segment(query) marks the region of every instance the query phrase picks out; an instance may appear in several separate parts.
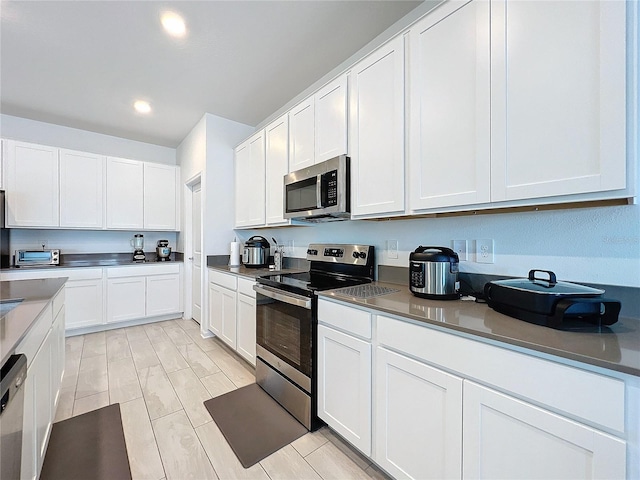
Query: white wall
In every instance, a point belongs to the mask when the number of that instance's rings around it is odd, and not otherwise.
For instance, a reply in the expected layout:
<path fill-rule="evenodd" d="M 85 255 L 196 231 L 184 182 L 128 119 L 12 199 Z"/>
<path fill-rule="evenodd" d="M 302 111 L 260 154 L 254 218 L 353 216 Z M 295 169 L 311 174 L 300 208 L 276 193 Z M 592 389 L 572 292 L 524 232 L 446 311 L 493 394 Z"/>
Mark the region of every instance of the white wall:
<path fill-rule="evenodd" d="M 308 243 L 316 242 L 358 243 L 375 245 L 377 251 L 377 264 L 408 267 L 409 253 L 420 245 L 450 246 L 453 239 L 467 239 L 469 249 L 473 251 L 475 239 L 493 238 L 495 242 L 495 264 L 480 264 L 473 261 L 461 262 L 460 269 L 465 272 L 505 275 L 523 277 L 531 268 L 553 270 L 560 280 L 640 287 L 640 205 L 519 213 L 509 213 L 422 219 L 382 221 L 353 221 L 337 222 L 304 227 L 256 230 L 237 230 L 238 235 L 243 241 L 255 234 L 265 236 L 270 242 L 273 235 L 280 244 L 294 241 L 294 253 L 287 255 L 304 259 Z M 399 257 L 396 261 L 386 257 L 386 240 L 399 240 Z M 475 260 L 472 254 L 468 260 Z"/>
<path fill-rule="evenodd" d="M 46 248 L 59 248 L 62 254 L 93 253 L 132 253 L 133 249 L 130 242 L 135 232 L 144 234 L 145 244 L 144 248 L 145 252 L 154 252 L 159 239 L 169 240 L 169 244 L 175 252 L 177 234 L 173 232 L 139 232 L 117 231 L 85 231 L 67 230 L 11 229 L 10 238 L 11 252 L 20 249 L 41 249 L 44 242 Z"/>
<path fill-rule="evenodd" d="M 189 194 L 183 184 L 199 173 L 202 175 L 202 197 L 204 213 L 203 232 L 204 236 L 203 255 L 228 254 L 229 243 L 234 237 L 233 227 L 234 223 L 234 154 L 233 149 L 240 141 L 254 131 L 254 127 L 232 121 L 206 113 L 177 148 L 177 160 L 181 168 L 181 174 L 183 194 Z M 183 211 L 188 202 L 183 200 L 182 225 L 181 230 L 185 231 L 188 212 Z M 179 235 L 178 244 L 180 251 L 184 251 L 185 235 Z"/>
<path fill-rule="evenodd" d="M 10 139 L 69 149 L 99 154 L 172 165 L 176 165 L 176 149 L 97 133 L 8 115 L 0 115 L 0 137 Z"/>
<path fill-rule="evenodd" d="M 203 226 L 205 234 L 204 249 L 207 255 L 229 254 L 229 243 L 236 237 L 233 228 L 235 222 L 234 207 L 234 148 L 241 141 L 255 131 L 254 127 L 224 119 L 210 114 L 206 114 L 206 125 L 207 147 L 206 151 L 207 165 L 206 197 L 204 206 L 205 210 L 205 221 Z"/>

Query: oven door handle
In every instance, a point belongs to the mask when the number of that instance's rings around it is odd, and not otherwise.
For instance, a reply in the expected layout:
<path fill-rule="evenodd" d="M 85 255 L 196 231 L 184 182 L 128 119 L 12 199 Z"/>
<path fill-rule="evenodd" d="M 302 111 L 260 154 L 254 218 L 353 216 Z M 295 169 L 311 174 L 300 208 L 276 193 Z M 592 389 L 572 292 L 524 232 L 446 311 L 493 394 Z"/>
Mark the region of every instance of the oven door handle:
<path fill-rule="evenodd" d="M 275 288 L 258 284 L 253 284 L 253 290 L 260 294 L 278 301 L 281 301 L 285 303 L 311 310 L 311 299 L 303 296 L 281 291 Z"/>

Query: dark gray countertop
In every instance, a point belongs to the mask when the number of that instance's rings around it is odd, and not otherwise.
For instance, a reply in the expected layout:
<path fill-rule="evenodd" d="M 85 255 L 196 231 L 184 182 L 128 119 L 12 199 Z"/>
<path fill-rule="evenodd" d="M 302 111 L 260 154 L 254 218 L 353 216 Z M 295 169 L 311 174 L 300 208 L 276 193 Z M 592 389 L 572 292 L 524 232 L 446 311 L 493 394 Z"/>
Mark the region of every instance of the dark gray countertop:
<path fill-rule="evenodd" d="M 267 275 L 286 273 L 295 273 L 303 271 L 299 269 L 293 269 L 271 270 L 267 268 L 248 268 L 242 265 L 238 267 L 231 267 L 227 265 L 208 265 L 208 268 L 222 272 L 235 274 L 243 277 L 255 279 L 257 277 Z"/>
<path fill-rule="evenodd" d="M 568 359 L 640 377 L 640 321 L 623 317 L 615 324 L 600 331 L 562 331 L 532 324 L 498 313 L 486 305 L 464 300 L 446 301 L 436 301 L 419 298 L 411 294 L 407 286 L 380 282 L 375 282 L 376 285 L 399 290 L 398 292 L 365 299 L 343 296 L 331 291 L 319 292 L 320 297 L 326 297 L 389 314 L 406 318 L 412 321 L 436 326 Z"/>
<path fill-rule="evenodd" d="M 86 254 L 61 254 L 60 264 L 34 267 L 12 267 L 0 269 L 2 271 L 24 271 L 38 269 L 82 268 L 99 267 L 136 265 L 164 264 L 167 263 L 183 263 L 183 254 L 178 252 L 172 252 L 169 261 L 157 261 L 156 252 L 145 252 L 146 262 L 132 262 L 132 253 L 108 253 Z"/>
<path fill-rule="evenodd" d="M 58 278 L 31 280 L 5 281 L 0 282 L 0 301 L 4 302 L 8 300 L 23 299 L 17 307 L 0 317 L 0 355 L 2 359 L 1 366 L 14 351 L 16 347 L 29 331 L 36 320 L 66 282 L 67 277 Z"/>

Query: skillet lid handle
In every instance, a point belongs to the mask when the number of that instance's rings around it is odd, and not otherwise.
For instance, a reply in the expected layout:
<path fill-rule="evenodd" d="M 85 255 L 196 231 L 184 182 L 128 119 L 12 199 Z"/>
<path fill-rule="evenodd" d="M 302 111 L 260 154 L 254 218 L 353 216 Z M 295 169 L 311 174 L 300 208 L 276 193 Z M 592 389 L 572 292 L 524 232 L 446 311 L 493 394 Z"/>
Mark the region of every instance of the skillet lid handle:
<path fill-rule="evenodd" d="M 538 280 L 547 281 L 549 284 L 554 285 L 557 283 L 557 279 L 555 273 L 551 271 L 545 270 L 541 270 L 533 269 L 529 271 L 528 276 L 528 280 L 533 281 Z M 535 272 L 547 273 L 549 276 L 548 281 L 547 279 L 537 278 L 535 276 Z"/>

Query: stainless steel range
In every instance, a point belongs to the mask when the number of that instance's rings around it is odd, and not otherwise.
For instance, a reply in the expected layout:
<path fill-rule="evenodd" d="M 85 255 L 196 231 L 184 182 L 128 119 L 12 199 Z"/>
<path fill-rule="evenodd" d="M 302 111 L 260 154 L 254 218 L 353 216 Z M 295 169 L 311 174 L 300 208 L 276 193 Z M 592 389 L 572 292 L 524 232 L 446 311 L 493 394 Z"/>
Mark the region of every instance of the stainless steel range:
<path fill-rule="evenodd" d="M 323 424 L 317 417 L 316 355 L 317 331 L 317 291 L 367 284 L 373 281 L 375 255 L 374 246 L 331 244 L 310 244 L 305 257 L 311 262 L 309 272 L 271 275 L 258 277 L 256 286 L 257 343 L 256 382 L 311 431 Z"/>

